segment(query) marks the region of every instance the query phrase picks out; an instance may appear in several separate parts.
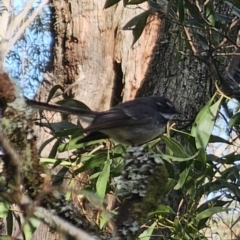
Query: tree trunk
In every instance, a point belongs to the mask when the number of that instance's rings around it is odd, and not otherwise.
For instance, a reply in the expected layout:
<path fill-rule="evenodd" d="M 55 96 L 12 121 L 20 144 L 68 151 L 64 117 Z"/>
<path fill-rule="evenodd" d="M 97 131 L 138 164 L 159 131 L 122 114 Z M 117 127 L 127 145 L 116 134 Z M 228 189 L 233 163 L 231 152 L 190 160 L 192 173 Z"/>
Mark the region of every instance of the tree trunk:
<path fill-rule="evenodd" d="M 133 40 L 132 31 L 123 31 L 122 27 L 132 18 L 148 7 L 142 3 L 141 8 L 131 7 L 124 8 L 121 3 L 103 11 L 105 0 L 97 1 L 53 1 L 52 3 L 54 14 L 54 25 L 55 40 L 53 50 L 52 80 L 43 82 L 38 94 L 39 100 L 45 101 L 51 87 L 57 84 L 62 85 L 67 92 L 73 94 L 75 98 L 85 103 L 94 110 L 105 110 L 120 101 L 134 98 L 136 94 L 142 96 L 157 94 L 168 96 L 184 114 L 185 118 L 193 118 L 210 96 L 210 82 L 208 78 L 206 69 L 194 58 L 181 56 L 176 51 L 176 36 L 170 31 L 166 34 L 161 31 L 162 20 L 156 15 L 152 16 L 142 35 L 135 45 L 130 47 Z M 178 192 L 171 196 L 167 196 L 166 200 L 176 212 L 183 195 Z M 34 235 L 34 240 L 55 239 L 54 235 L 50 237 L 48 231 L 41 228 Z M 42 138 L 39 144 L 46 138 L 42 130 L 38 134 Z"/>

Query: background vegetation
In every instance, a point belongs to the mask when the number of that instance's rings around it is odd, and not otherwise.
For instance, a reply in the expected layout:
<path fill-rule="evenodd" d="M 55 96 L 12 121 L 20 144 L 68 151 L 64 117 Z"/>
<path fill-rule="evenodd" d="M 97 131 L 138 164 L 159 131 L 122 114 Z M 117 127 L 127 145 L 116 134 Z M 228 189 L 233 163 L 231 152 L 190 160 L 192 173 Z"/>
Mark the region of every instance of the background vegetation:
<path fill-rule="evenodd" d="M 207 85 L 207 102 L 199 101 L 197 94 L 204 93 L 201 87 L 195 90 L 195 95 L 188 98 L 195 99 L 193 103 L 189 100 L 189 108 L 177 101 L 186 117 L 174 120 L 175 125 L 168 125 L 166 134 L 155 140 L 142 146 L 134 148 L 118 145 L 104 139 L 84 139 L 81 122 L 74 122 L 67 116 L 62 116 L 58 121 L 50 122 L 47 114 L 41 112 L 37 119 L 38 124 L 52 135 L 42 144 L 37 154 L 36 141 L 31 130 L 34 119 L 11 103 L 20 99 L 7 75 L 2 72 L 0 81 L 1 91 L 0 97 L 4 114 L 1 120 L 1 129 L 0 140 L 4 153 L 2 159 L 3 166 L 0 189 L 1 200 L 0 213 L 5 222 L 2 226 L 2 236 L 30 239 L 41 221 L 61 234 L 62 239 L 90 239 L 94 236 L 103 239 L 116 237 L 126 239 L 238 239 L 239 201 L 239 142 L 238 137 L 240 116 L 238 112 L 239 106 L 239 42 L 238 38 L 240 7 L 239 1 L 199 1 L 177 0 L 168 2 L 148 1 L 148 9 L 124 23 L 123 30 L 130 30 L 133 35 L 133 48 L 142 37 L 144 30 L 151 22 L 153 16 L 162 20 L 160 35 L 170 39 L 171 43 L 175 47 L 173 55 L 165 61 L 171 61 L 170 67 L 190 74 L 188 81 L 193 85 Z M 39 71 L 48 68 L 38 63 L 51 57 L 42 48 L 25 46 L 33 58 L 21 66 L 30 78 L 30 83 L 39 76 Z M 73 95 L 60 85 L 54 85 L 47 94 L 47 101 L 54 99 L 56 104 L 87 108 L 82 102 L 72 99 Z M 36 33 L 25 32 L 17 46 L 17 54 L 9 50 L 6 60 L 9 63 L 15 59 L 19 71 L 20 62 L 25 58 L 19 55 L 19 46 L 24 47 L 26 36 L 34 38 Z M 42 34 L 49 20 L 49 16 L 32 21 L 32 29 Z M 137 95 L 146 95 L 146 91 L 151 92 L 151 83 L 145 80 Z M 138 8 L 143 1 L 125 1 L 122 2 L 125 8 L 134 7 Z M 184 66 L 189 59 L 200 66 L 194 76 L 189 66 Z M 104 8 L 114 8 L 120 1 L 107 0 Z M 206 74 L 207 83 L 199 81 L 197 75 Z M 185 78 L 172 91 L 181 91 L 185 94 L 183 87 L 179 90 Z M 51 149 L 44 158 L 42 153 L 51 143 Z M 2 16 L 9 10 L 2 5 Z M 32 16 L 31 11 L 24 16 L 27 20 Z M 167 75 L 171 69 L 160 68 Z M 56 94 L 61 96 L 61 100 L 55 101 Z M 164 78 L 156 84 L 164 85 Z M 20 81 L 24 79 L 18 70 Z M 188 91 L 191 85 L 187 85 L 184 90 Z M 43 29 L 38 31 L 41 21 Z M 13 39 L 14 35 L 9 34 L 9 38 Z M 11 21 L 6 25 L 10 29 Z M 7 56 L 5 51 L 1 59 Z M 34 58 L 39 54 L 40 60 Z M 15 32 L 22 27 L 16 27 Z M 27 69 L 31 64 L 32 70 Z M 81 139 L 81 143 L 75 143 Z"/>

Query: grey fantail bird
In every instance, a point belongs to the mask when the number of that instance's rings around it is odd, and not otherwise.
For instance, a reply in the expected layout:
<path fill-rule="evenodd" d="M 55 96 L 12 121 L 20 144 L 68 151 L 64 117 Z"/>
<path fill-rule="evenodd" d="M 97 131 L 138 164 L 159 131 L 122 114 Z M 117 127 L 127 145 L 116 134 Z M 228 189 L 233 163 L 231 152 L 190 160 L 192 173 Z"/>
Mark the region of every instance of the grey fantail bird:
<path fill-rule="evenodd" d="M 137 145 L 142 144 L 154 139 L 161 134 L 164 133 L 167 122 L 176 114 L 180 114 L 180 113 L 169 99 L 161 96 L 151 96 L 149 97 L 144 97 L 121 103 L 107 111 L 101 111 L 101 112 L 57 105 L 53 105 L 32 100 L 26 100 L 26 103 L 31 106 L 45 110 L 55 111 L 68 114 L 76 115 L 89 124 L 84 130 L 84 133 L 101 132 L 120 143 L 131 145 Z"/>

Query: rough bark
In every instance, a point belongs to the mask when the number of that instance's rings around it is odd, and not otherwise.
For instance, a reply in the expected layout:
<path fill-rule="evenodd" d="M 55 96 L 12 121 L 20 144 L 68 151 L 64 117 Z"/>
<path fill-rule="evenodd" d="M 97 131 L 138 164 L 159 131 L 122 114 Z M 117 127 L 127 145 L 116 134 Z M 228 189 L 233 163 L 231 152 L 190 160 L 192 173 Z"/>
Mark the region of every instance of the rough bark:
<path fill-rule="evenodd" d="M 49 84 L 48 91 L 50 87 L 56 84 L 60 84 L 78 99 L 84 102 L 90 107 L 95 110 L 101 110 L 109 108 L 114 102 L 118 102 L 122 98 L 126 100 L 134 97 L 140 86 L 139 96 L 155 94 L 167 95 L 186 116 L 192 118 L 204 104 L 210 95 L 209 88 L 211 84 L 208 78 L 206 70 L 203 66 L 193 58 L 187 58 L 181 57 L 181 61 L 177 61 L 177 54 L 175 46 L 175 36 L 169 32 L 167 36 L 160 31 L 161 20 L 156 16 L 152 18 L 138 42 L 131 48 L 132 39 L 132 32 L 122 31 L 122 28 L 127 21 L 143 10 L 133 7 L 129 8 L 125 8 L 120 4 L 109 9 L 103 11 L 104 0 L 100 1 L 78 1 L 52 1 L 56 22 L 54 26 L 56 34 L 55 38 L 54 53 L 53 74 L 55 78 Z M 176 210 L 182 198 L 182 194 L 176 193 L 166 200 Z M 42 85 L 40 92 L 40 100 L 46 99 L 46 91 Z M 43 235 L 40 238 L 36 232 L 34 240 L 43 239 Z M 54 236 L 48 236 L 48 239 L 54 239 Z"/>
<path fill-rule="evenodd" d="M 102 110 L 106 109 L 122 100 L 127 100 L 134 97 L 139 87 L 147 69 L 148 63 L 150 61 L 153 48 L 158 35 L 158 29 L 161 23 L 160 19 L 153 15 L 149 21 L 149 23 L 138 42 L 131 48 L 133 37 L 131 31 L 123 31 L 122 28 L 132 17 L 142 12 L 143 9 L 134 7 L 128 8 L 123 8 L 122 4 L 103 11 L 104 0 L 100 1 L 92 1 L 88 2 L 82 1 L 52 1 L 55 21 L 54 25 L 55 39 L 53 51 L 53 63 L 51 74 L 47 75 L 40 88 L 38 94 L 37 99 L 41 101 L 45 101 L 52 86 L 58 84 L 62 85 L 68 94 L 73 94 L 75 98 L 84 102 L 90 107 L 95 110 Z M 35 233 L 33 239 L 35 240 L 44 238 L 49 240 L 58 238 L 55 234 L 50 234 L 48 228 L 43 224 Z M 48 134 L 44 130 L 36 129 L 39 147 L 42 142 L 48 138 Z M 46 116 L 53 121 L 58 119 L 50 113 Z M 47 155 L 53 143 L 44 150 L 43 154 Z M 142 8 L 148 8 L 143 3 Z"/>

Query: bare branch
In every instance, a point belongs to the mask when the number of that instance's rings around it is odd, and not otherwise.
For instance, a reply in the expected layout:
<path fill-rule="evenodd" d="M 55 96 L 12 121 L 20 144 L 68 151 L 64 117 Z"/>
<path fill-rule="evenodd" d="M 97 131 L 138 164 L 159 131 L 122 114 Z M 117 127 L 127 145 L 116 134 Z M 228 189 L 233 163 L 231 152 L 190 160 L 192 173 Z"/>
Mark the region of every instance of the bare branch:
<path fill-rule="evenodd" d="M 64 220 L 52 214 L 47 210 L 45 208 L 39 207 L 35 207 L 35 209 L 34 216 L 42 220 L 49 225 L 54 227 L 58 229 L 57 230 L 63 233 L 63 234 L 71 237 L 71 239 L 78 240 L 96 240 L 101 239 L 95 236 L 92 236 L 88 234 L 84 231 L 76 227 Z"/>
<path fill-rule="evenodd" d="M 15 34 L 11 40 L 4 53 L 4 59 L 12 47 L 19 39 L 22 35 L 27 27 L 33 22 L 36 17 L 41 11 L 46 4 L 47 4 L 49 0 L 43 0 L 39 5 L 35 11 L 33 13 L 22 25 Z M 12 37 L 13 32 L 15 32 L 17 27 L 17 23 L 18 25 L 20 21 L 22 21 L 26 14 L 26 13 L 25 9 L 24 11 L 20 18 L 17 17 L 14 21 L 12 26 L 7 35 L 9 39 Z M 30 3 L 29 5 L 26 5 L 29 7 Z M 18 19 L 18 21 L 15 20 Z M 30 7 L 28 10 L 29 11 Z"/>

